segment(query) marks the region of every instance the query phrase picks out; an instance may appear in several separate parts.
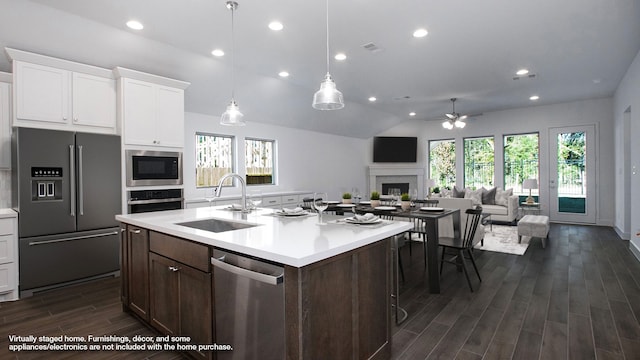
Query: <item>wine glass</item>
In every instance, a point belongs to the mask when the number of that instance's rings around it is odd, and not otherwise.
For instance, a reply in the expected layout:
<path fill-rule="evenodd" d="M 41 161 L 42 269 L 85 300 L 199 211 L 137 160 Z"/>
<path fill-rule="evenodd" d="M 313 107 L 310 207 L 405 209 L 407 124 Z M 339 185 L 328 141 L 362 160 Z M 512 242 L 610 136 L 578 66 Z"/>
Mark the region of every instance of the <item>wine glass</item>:
<path fill-rule="evenodd" d="M 326 192 L 315 192 L 314 195 L 313 200 L 314 198 L 313 204 L 314 208 L 318 211 L 318 215 L 319 223 L 322 224 L 322 212 L 327 209 L 329 205 L 327 201 L 328 197 Z"/>
<path fill-rule="evenodd" d="M 259 190 L 250 190 L 249 193 L 249 197 L 248 201 L 250 210 L 251 209 L 256 209 L 262 202 L 262 192 Z"/>
<path fill-rule="evenodd" d="M 352 188 L 352 192 L 355 204 L 359 204 L 361 197 L 359 190 L 357 187 L 353 187 L 355 188 Z"/>
<path fill-rule="evenodd" d="M 209 188 L 205 189 L 205 194 L 204 196 L 205 200 L 209 202 L 209 207 L 211 207 L 212 202 L 215 198 L 215 192 L 216 188 L 214 187 Z"/>
<path fill-rule="evenodd" d="M 411 205 L 412 207 L 415 206 L 415 200 L 419 199 L 418 198 L 418 190 L 414 188 L 414 189 L 411 190 L 411 194 L 410 197 L 411 201 Z"/>

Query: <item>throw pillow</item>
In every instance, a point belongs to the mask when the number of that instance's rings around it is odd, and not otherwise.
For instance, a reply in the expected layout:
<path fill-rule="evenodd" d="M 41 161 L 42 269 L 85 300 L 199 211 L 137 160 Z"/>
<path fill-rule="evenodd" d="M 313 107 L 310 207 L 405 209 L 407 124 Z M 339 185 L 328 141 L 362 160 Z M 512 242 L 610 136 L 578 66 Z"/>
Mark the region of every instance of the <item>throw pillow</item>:
<path fill-rule="evenodd" d="M 464 198 L 469 198 L 473 201 L 473 205 L 481 205 L 482 203 L 482 195 L 483 189 L 481 188 L 474 191 L 474 190 L 467 189 L 465 193 Z"/>
<path fill-rule="evenodd" d="M 495 204 L 497 205 L 508 206 L 508 198 L 513 194 L 513 190 L 512 188 L 505 190 L 498 188 L 496 191 L 495 200 Z"/>
<path fill-rule="evenodd" d="M 495 200 L 496 192 L 497 188 L 495 187 L 494 187 L 490 190 L 485 189 L 483 186 L 482 191 L 482 204 L 494 205 L 495 204 Z"/>
<path fill-rule="evenodd" d="M 452 191 L 452 195 L 450 195 L 454 198 L 464 198 L 465 196 L 465 189 L 458 189 L 455 185 Z"/>

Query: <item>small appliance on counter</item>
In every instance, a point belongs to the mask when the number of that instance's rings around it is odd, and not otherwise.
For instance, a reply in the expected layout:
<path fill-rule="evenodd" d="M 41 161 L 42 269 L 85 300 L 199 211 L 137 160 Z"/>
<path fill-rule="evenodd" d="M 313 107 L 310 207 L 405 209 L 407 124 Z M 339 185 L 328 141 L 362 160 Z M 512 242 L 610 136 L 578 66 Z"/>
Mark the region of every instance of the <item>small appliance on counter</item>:
<path fill-rule="evenodd" d="M 114 217 L 121 212 L 121 144 L 119 136 L 24 128 L 15 128 L 12 137 L 12 202 L 18 214 L 19 241 L 20 297 L 30 296 L 35 292 L 98 277 L 119 274 L 119 225 Z"/>

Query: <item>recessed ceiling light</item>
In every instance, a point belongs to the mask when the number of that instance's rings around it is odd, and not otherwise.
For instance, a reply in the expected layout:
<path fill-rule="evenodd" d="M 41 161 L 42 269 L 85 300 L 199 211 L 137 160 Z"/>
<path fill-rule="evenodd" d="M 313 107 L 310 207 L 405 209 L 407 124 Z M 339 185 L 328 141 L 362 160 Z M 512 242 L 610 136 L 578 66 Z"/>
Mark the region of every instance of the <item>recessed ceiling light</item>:
<path fill-rule="evenodd" d="M 224 51 L 220 49 L 214 49 L 211 53 L 212 55 L 217 57 L 221 57 L 225 55 Z"/>
<path fill-rule="evenodd" d="M 416 116 L 416 113 L 415 112 L 411 112 L 410 111 L 409 116 L 412 117 Z"/>
<path fill-rule="evenodd" d="M 371 102 L 375 102 L 377 99 L 378 98 L 371 96 L 373 97 L 369 97 L 368 100 Z"/>
<path fill-rule="evenodd" d="M 278 73 L 279 76 L 285 78 L 283 77 L 288 77 L 289 75 L 290 74 L 286 71 L 282 71 Z"/>
<path fill-rule="evenodd" d="M 532 97 L 531 95 L 529 99 L 532 101 L 536 101 L 539 100 L 539 96 L 537 95 L 533 95 Z"/>
<path fill-rule="evenodd" d="M 278 31 L 282 30 L 284 26 L 283 25 L 281 22 L 277 21 L 272 21 L 274 22 L 269 23 L 268 27 L 272 30 L 274 31 Z"/>
<path fill-rule="evenodd" d="M 342 61 L 346 59 L 347 58 L 345 54 L 343 53 L 339 53 L 337 54 L 336 54 L 334 58 L 339 61 Z"/>
<path fill-rule="evenodd" d="M 139 21 L 133 20 L 131 20 L 126 23 L 126 25 L 130 28 L 136 30 L 141 30 L 145 27 Z"/>
<path fill-rule="evenodd" d="M 521 76 L 525 75 L 529 73 L 529 70 L 524 68 L 519 70 L 516 73 L 516 75 Z"/>
<path fill-rule="evenodd" d="M 414 31 L 413 36 L 417 38 L 421 38 L 427 36 L 428 32 L 426 29 L 422 28 L 421 28 Z"/>

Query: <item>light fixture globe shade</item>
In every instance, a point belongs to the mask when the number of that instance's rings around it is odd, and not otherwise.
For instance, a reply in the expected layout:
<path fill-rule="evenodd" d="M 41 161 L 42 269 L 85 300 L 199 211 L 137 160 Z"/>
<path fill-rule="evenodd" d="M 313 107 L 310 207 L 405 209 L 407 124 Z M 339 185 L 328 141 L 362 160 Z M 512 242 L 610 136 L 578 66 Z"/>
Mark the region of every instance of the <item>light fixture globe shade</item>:
<path fill-rule="evenodd" d="M 221 125 L 234 126 L 242 126 L 246 125 L 244 120 L 244 116 L 239 110 L 239 108 L 235 101 L 236 100 L 232 100 L 227 107 L 225 112 L 222 114 L 220 122 Z"/>
<path fill-rule="evenodd" d="M 442 124 L 443 128 L 450 130 L 453 129 L 453 126 L 450 121 L 444 121 Z"/>
<path fill-rule="evenodd" d="M 321 110 L 336 110 L 344 108 L 344 102 L 342 93 L 337 89 L 335 83 L 332 79 L 330 74 L 328 72 L 323 82 L 321 83 L 320 88 L 314 95 L 312 106 L 314 109 Z"/>
<path fill-rule="evenodd" d="M 454 124 L 455 126 L 456 127 L 461 129 L 465 127 L 466 125 L 466 123 L 460 120 L 456 120 Z"/>

